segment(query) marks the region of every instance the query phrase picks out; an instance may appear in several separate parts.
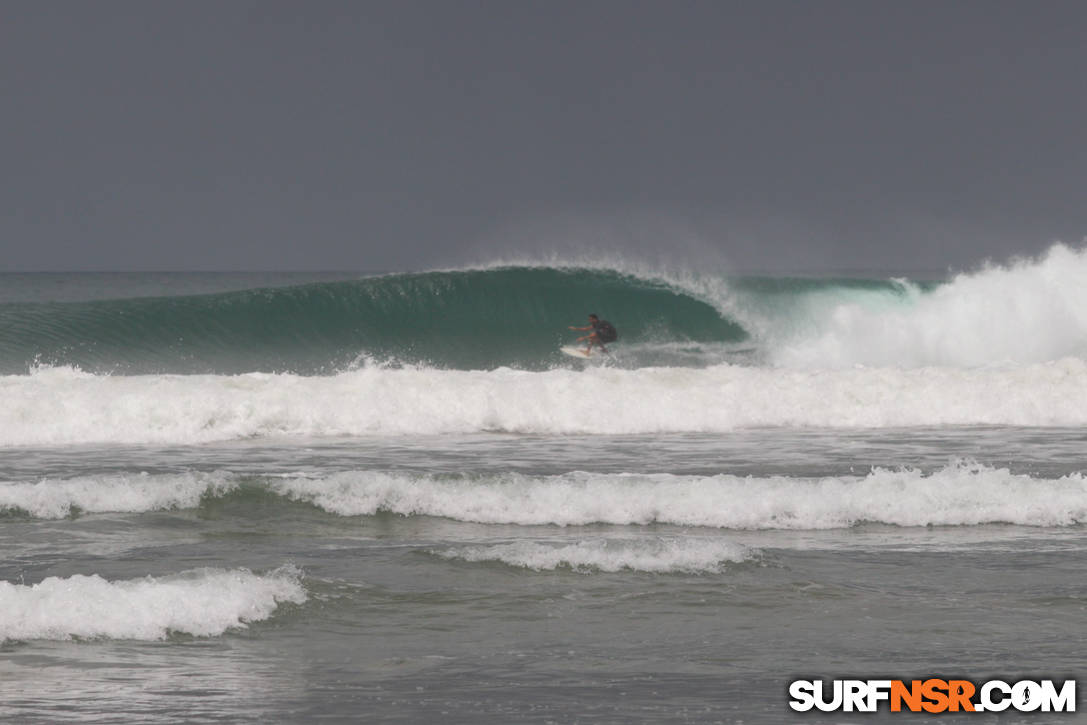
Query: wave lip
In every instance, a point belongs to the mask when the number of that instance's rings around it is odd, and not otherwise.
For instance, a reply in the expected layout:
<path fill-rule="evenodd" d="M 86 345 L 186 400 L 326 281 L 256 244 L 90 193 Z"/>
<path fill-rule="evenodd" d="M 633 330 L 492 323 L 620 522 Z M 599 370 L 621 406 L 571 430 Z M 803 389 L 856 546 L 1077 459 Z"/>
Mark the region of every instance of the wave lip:
<path fill-rule="evenodd" d="M 0 582 L 0 642 L 7 640 L 129 639 L 140 640 L 164 640 L 173 632 L 208 638 L 270 618 L 281 603 L 303 604 L 307 599 L 298 568 L 288 565 L 263 575 L 257 575 L 246 569 L 199 569 L 167 576 L 118 581 L 109 581 L 97 575 L 48 578 L 32 586 Z"/>
<path fill-rule="evenodd" d="M 329 512 L 345 516 L 372 515 L 384 512 L 410 516 L 436 516 L 474 523 L 572 526 L 596 524 L 643 525 L 655 523 L 737 529 L 779 529 L 808 530 L 846 528 L 865 522 L 917 527 L 936 525 L 961 526 L 999 523 L 1046 527 L 1087 524 L 1087 480 L 1080 472 L 1057 479 L 1040 479 L 963 460 L 929 474 L 913 469 L 894 470 L 875 468 L 868 475 L 817 478 L 712 476 L 684 476 L 669 474 L 597 474 L 577 472 L 553 476 L 502 475 L 478 477 L 421 476 L 375 472 L 343 472 L 321 479 L 289 478 L 272 483 L 273 490 L 295 500 L 309 502 Z"/>
<path fill-rule="evenodd" d="M 726 565 L 747 561 L 755 556 L 753 551 L 741 545 L 717 539 L 686 537 L 653 537 L 655 538 L 590 539 L 558 545 L 525 540 L 501 544 L 485 544 L 430 551 L 435 555 L 445 559 L 473 562 L 499 562 L 512 566 L 539 571 L 566 568 L 583 573 L 595 571 L 612 572 L 627 570 L 654 573 L 720 573 Z"/>
<path fill-rule="evenodd" d="M 96 372 L 214 374 L 289 371 L 301 374 L 325 374 L 364 357 L 459 369 L 492 369 L 503 365 L 545 369 L 558 361 L 558 345 L 573 340 L 568 325 L 581 324 L 594 309 L 617 324 L 625 340 L 643 342 L 664 334 L 673 339 L 704 342 L 735 342 L 748 337 L 743 328 L 697 295 L 662 280 L 641 278 L 610 270 L 507 267 L 384 275 L 356 280 L 175 297 L 154 297 L 60 303 L 0 303 L 0 373 L 24 373 L 38 361 L 57 366 L 70 365 Z"/>
<path fill-rule="evenodd" d="M 58 519 L 70 516 L 76 512 L 95 513 L 113 512 L 128 513 L 168 509 L 194 509 L 204 496 L 222 496 L 237 488 L 237 482 L 227 472 L 210 473 L 192 472 L 176 474 L 121 473 L 79 477 L 68 479 L 44 479 L 37 482 L 0 482 L 0 511 L 6 510 L 26 513 L 33 517 L 45 519 Z"/>
<path fill-rule="evenodd" d="M 228 374 L 285 372 L 312 375 L 347 369 L 362 359 L 461 370 L 492 370 L 502 367 L 542 370 L 566 363 L 556 350 L 575 336 L 566 328 L 595 311 L 616 324 L 622 336 L 612 363 L 629 369 L 659 365 L 704 367 L 721 363 L 768 364 L 808 371 L 864 365 L 909 368 L 932 366 L 971 368 L 994 364 L 1026 365 L 1087 356 L 1087 249 L 1056 244 L 1035 259 L 1015 259 L 938 282 L 889 279 L 730 277 L 715 269 L 681 270 L 652 269 L 618 259 L 603 264 L 552 261 L 367 277 L 362 279 L 186 296 L 43 303 L 0 303 L 0 374 L 24 374 L 39 364 L 77 367 L 100 374 Z"/>

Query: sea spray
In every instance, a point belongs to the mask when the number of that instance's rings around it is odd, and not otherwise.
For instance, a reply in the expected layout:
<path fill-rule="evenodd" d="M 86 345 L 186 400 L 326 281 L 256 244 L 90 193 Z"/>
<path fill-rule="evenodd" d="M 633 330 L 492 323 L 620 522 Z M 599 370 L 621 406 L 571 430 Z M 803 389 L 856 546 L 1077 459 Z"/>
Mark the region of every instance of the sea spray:
<path fill-rule="evenodd" d="M 1057 244 L 1040 257 L 989 266 L 945 280 L 734 277 L 715 269 L 655 269 L 617 258 L 592 263 L 578 260 L 492 264 L 478 268 L 384 275 L 351 280 L 198 295 L 65 302 L 0 304 L 0 373 L 25 374 L 36 366 L 73 367 L 98 374 L 234 374 L 252 372 L 332 375 L 363 359 L 449 370 L 515 368 L 540 371 L 567 363 L 555 351 L 572 337 L 567 326 L 583 323 L 588 312 L 597 312 L 617 325 L 622 338 L 611 365 L 628 369 L 651 366 L 711 367 L 725 362 L 807 369 L 844 368 L 859 364 L 886 367 L 976 367 L 994 364 L 1029 364 L 1087 355 L 1087 251 Z"/>
<path fill-rule="evenodd" d="M 902 280 L 900 293 L 879 296 L 808 292 L 809 299 L 802 307 L 805 324 L 801 330 L 788 324 L 797 317 L 778 317 L 754 326 L 775 364 L 807 369 L 858 365 L 910 367 L 932 366 L 975 367 L 997 364 L 1025 364 L 1087 355 L 1087 250 L 1055 245 L 1038 259 L 1019 259 L 1005 265 L 990 265 L 970 274 L 959 274 L 945 284 L 922 289 Z"/>

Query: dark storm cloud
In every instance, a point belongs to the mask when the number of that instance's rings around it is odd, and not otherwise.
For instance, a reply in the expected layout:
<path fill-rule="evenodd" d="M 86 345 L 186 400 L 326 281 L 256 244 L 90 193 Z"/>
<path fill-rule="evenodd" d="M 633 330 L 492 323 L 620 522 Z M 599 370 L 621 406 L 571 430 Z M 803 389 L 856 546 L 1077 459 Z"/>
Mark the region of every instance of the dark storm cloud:
<path fill-rule="evenodd" d="M 1057 238 L 1076 243 L 1087 233 L 1086 5 L 1078 2 L 680 2 L 290 2 L 7 2 L 0 6 L 3 269 L 417 268 L 529 245 L 588 251 L 603 237 L 612 246 L 646 249 L 672 242 L 709 249 L 739 267 L 781 269 L 809 267 L 943 267 L 1038 248 Z"/>

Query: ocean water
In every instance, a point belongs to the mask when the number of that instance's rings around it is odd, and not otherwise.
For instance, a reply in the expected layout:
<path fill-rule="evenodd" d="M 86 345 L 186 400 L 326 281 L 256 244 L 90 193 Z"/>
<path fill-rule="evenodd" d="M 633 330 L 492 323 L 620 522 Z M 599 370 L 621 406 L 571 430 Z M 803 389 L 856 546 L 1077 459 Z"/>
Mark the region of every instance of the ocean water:
<path fill-rule="evenodd" d="M 921 721 L 916 715 L 795 714 L 788 707 L 787 683 L 798 678 L 1074 679 L 1083 674 L 1082 632 L 1087 606 L 1087 251 L 1056 245 L 1040 258 L 1009 261 L 941 279 L 738 277 L 711 271 L 652 270 L 630 264 L 510 264 L 404 274 L 0 274 L 0 720 L 7 722 L 168 722 L 733 723 Z M 609 357 L 583 363 L 557 353 L 590 311 L 614 322 L 622 336 Z M 944 715 L 943 722 L 1073 722 L 1079 715 L 1008 712 L 998 715 Z"/>

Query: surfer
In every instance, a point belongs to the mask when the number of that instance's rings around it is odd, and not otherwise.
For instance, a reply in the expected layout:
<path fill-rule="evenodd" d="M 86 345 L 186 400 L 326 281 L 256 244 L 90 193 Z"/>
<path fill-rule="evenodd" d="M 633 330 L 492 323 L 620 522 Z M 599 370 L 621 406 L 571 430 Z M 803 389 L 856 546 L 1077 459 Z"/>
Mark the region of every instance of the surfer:
<path fill-rule="evenodd" d="M 578 342 L 588 340 L 588 346 L 585 352 L 586 357 L 590 354 L 594 343 L 604 352 L 608 352 L 604 344 L 616 341 L 618 337 L 617 329 L 608 321 L 600 320 L 596 314 L 588 314 L 589 325 L 582 327 L 570 326 L 568 329 L 582 331 L 592 330 L 591 334 L 577 338 Z"/>

